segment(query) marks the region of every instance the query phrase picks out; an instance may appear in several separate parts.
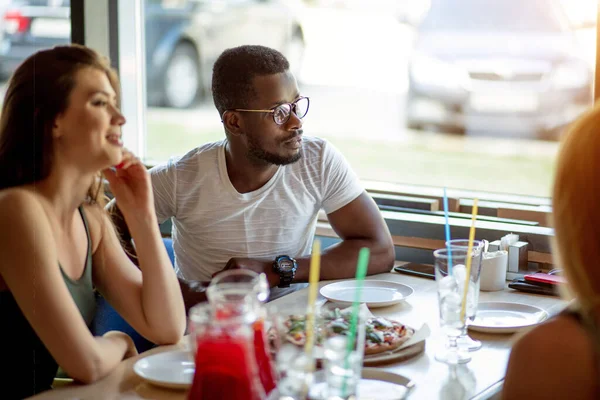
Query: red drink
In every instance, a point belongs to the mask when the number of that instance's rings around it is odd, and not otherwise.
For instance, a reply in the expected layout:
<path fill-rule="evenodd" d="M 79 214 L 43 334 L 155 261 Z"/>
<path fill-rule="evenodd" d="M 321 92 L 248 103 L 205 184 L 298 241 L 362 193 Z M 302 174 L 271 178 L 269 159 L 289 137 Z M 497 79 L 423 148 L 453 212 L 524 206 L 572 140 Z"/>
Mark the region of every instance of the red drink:
<path fill-rule="evenodd" d="M 266 394 L 269 394 L 276 386 L 276 378 L 269 354 L 269 351 L 266 345 L 266 334 L 264 330 L 264 322 L 261 320 L 254 322 L 254 346 L 257 368 L 262 385 Z"/>
<path fill-rule="evenodd" d="M 246 338 L 240 337 L 234 337 L 226 336 L 216 337 L 209 334 L 197 337 L 197 346 L 195 362 L 196 368 L 192 387 L 189 393 L 189 399 L 198 400 L 226 399 L 231 400 L 257 400 L 262 398 L 261 394 L 262 390 L 257 390 L 254 380 L 255 372 L 253 362 L 248 358 L 252 356 Z"/>

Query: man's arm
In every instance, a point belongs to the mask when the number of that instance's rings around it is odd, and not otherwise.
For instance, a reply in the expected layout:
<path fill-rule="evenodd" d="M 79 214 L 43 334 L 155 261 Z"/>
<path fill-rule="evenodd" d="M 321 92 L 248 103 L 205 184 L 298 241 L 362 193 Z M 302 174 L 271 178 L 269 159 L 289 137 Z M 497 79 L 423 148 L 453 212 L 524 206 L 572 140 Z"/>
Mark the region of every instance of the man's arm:
<path fill-rule="evenodd" d="M 392 238 L 377 206 L 368 193 L 364 192 L 357 198 L 338 210 L 329 214 L 328 219 L 333 229 L 343 241 L 329 247 L 322 252 L 320 278 L 322 280 L 328 280 L 355 277 L 359 248 L 366 247 L 370 249 L 370 257 L 368 269 L 368 275 L 376 274 L 390 271 L 394 264 L 395 254 Z M 295 281 L 308 281 L 310 257 L 299 258 Z"/>
<path fill-rule="evenodd" d="M 197 281 L 188 281 L 178 278 L 185 306 L 186 314 L 187 315 L 190 308 L 199 303 L 207 301 L 206 292 L 207 287 L 209 282 Z"/>
<path fill-rule="evenodd" d="M 329 280 L 355 277 L 359 249 L 367 246 L 370 250 L 370 257 L 368 269 L 368 275 L 390 271 L 394 264 L 395 252 L 391 235 L 374 201 L 367 193 L 363 192 L 355 199 L 340 209 L 329 214 L 328 218 L 331 225 L 342 241 L 322 251 L 321 259 L 320 280 Z M 238 258 L 231 258 L 224 270 L 238 268 L 251 269 L 257 272 L 265 272 L 271 287 L 279 285 L 279 276 L 273 270 L 273 260 L 261 260 Z M 297 259 L 298 265 L 294 282 L 307 282 L 309 276 L 310 256 Z"/>

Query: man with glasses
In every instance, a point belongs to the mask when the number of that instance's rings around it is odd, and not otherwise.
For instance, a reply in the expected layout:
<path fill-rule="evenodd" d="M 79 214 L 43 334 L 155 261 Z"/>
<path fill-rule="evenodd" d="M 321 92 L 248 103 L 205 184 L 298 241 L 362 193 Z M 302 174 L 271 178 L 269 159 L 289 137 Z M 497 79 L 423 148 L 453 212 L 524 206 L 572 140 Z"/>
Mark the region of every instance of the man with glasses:
<path fill-rule="evenodd" d="M 308 281 L 309 258 L 319 210 L 324 208 L 332 227 L 343 241 L 324 250 L 321 259 L 321 279 L 349 278 L 354 276 L 359 248 L 367 246 L 372 250 L 368 273 L 390 272 L 394 259 L 394 249 L 390 234 L 373 200 L 365 191 L 341 154 L 329 143 L 321 139 L 303 136 L 302 119 L 309 112 L 310 100 L 301 94 L 284 56 L 276 50 L 260 46 L 243 46 L 226 50 L 217 60 L 213 68 L 212 89 L 214 102 L 224 126 L 225 139 L 215 143 L 208 143 L 151 170 L 156 210 L 160 222 L 172 217 L 175 264 L 187 307 L 203 299 L 203 294 L 194 291 L 196 281 L 208 281 L 215 274 L 225 269 L 244 268 L 265 273 L 272 288 L 272 297 L 281 295 L 281 291 L 274 287 L 289 288 L 291 283 Z"/>

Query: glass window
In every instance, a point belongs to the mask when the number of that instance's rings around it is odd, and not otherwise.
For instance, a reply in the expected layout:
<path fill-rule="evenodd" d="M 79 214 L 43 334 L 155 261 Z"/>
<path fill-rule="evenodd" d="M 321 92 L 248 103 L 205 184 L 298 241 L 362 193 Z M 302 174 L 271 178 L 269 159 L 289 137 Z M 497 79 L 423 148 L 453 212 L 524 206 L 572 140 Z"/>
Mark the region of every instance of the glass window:
<path fill-rule="evenodd" d="M 547 0 L 529 0 L 523 2 L 519 0 L 491 1 L 471 0 L 437 0 L 424 18 L 421 30 L 447 31 L 500 32 L 506 31 L 519 32 L 553 32 L 568 30 L 567 21 L 556 8 L 548 4 Z"/>
<path fill-rule="evenodd" d="M 71 39 L 70 0 L 0 0 L 0 78 L 5 82 L 18 66 L 29 56 L 42 49 L 70 43 Z M 4 89 L 5 84 L 1 84 Z"/>
<path fill-rule="evenodd" d="M 591 104 L 595 56 L 595 0 L 295 0 L 193 1 L 146 1 L 145 22 L 147 97 L 146 161 L 154 164 L 208 142 L 223 139 L 224 131 L 210 95 L 211 65 L 224 49 L 243 44 L 261 44 L 281 50 L 289 59 L 303 95 L 311 97 L 310 112 L 304 120 L 304 133 L 329 139 L 344 154 L 362 180 L 451 188 L 530 196 L 549 197 L 558 144 L 566 126 Z"/>

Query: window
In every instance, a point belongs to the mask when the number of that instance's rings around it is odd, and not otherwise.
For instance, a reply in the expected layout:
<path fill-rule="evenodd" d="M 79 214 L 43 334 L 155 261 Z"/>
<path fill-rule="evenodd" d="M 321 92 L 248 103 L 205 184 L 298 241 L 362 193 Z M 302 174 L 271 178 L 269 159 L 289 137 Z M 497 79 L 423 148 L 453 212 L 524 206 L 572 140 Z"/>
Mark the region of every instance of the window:
<path fill-rule="evenodd" d="M 50 48 L 56 45 L 71 43 L 70 0 L 22 0 L 18 1 L 6 0 L 0 0 L 0 78 L 5 82 L 24 59 L 41 49 Z M 2 84 L 3 89 L 6 84 Z"/>
<path fill-rule="evenodd" d="M 210 95 L 211 64 L 224 48 L 244 44 L 262 44 L 280 49 L 290 60 L 303 94 L 311 97 L 311 109 L 305 120 L 305 134 L 327 138 L 340 149 L 363 180 L 531 196 L 549 197 L 559 139 L 566 125 L 591 104 L 595 51 L 595 29 L 581 16 L 594 15 L 595 0 L 562 1 L 532 0 L 479 0 L 387 1 L 293 1 L 214 1 L 146 2 L 147 129 L 145 157 L 149 163 L 164 161 L 171 155 L 182 154 L 198 145 L 225 137 Z"/>

